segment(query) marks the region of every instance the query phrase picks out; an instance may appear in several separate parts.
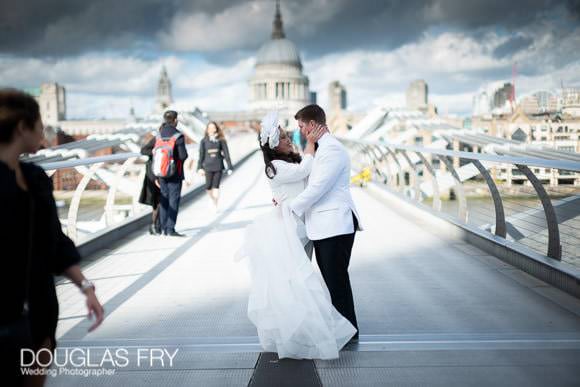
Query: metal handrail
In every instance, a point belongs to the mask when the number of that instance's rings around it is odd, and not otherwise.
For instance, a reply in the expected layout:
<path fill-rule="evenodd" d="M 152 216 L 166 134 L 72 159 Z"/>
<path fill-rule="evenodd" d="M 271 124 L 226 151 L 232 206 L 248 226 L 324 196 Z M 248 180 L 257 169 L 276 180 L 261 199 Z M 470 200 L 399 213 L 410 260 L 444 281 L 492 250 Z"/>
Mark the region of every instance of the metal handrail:
<path fill-rule="evenodd" d="M 90 157 L 79 159 L 45 163 L 39 164 L 39 166 L 48 171 L 68 168 L 72 168 L 80 166 L 93 165 L 91 164 L 106 162 L 123 161 L 133 157 L 138 157 L 143 156 L 139 153 L 126 152 L 124 153 L 119 153 L 110 155 Z"/>
<path fill-rule="evenodd" d="M 381 140 L 377 141 L 357 140 L 347 138 L 339 137 L 340 140 L 347 143 L 352 143 L 369 146 L 384 146 L 399 150 L 426 153 L 438 155 L 442 156 L 457 157 L 465 159 L 498 163 L 527 165 L 537 167 L 549 168 L 580 172 L 580 162 L 564 160 L 555 160 L 532 157 L 518 157 L 469 152 L 438 149 L 392 143 Z"/>
<path fill-rule="evenodd" d="M 106 229 L 116 221 L 114 211 L 122 210 L 126 212 L 126 207 L 115 205 L 116 194 L 129 168 L 135 173 L 136 168 L 135 163 L 141 160 L 145 161 L 147 157 L 137 152 L 125 152 L 101 156 L 86 157 L 82 154 L 77 155 L 78 159 L 73 159 L 48 162 L 37 162 L 38 166 L 42 167 L 49 176 L 59 170 L 68 169 L 74 169 L 83 176 L 77 185 L 70 204 L 67 219 L 67 234 L 77 243 L 77 221 L 81 198 L 91 180 L 100 178 L 108 187 L 108 192 L 104 208 L 105 212 L 103 219 Z M 255 138 L 251 135 L 251 143 L 246 144 L 245 138 L 235 137 L 234 143 L 240 146 L 244 157 L 248 154 L 246 150 L 251 148 L 245 145 L 255 145 Z M 135 213 L 139 208 L 138 200 L 140 191 L 135 188 L 132 198 L 132 204 L 129 210 Z M 184 168 L 187 172 L 191 172 L 191 183 L 196 183 L 197 174 L 193 173 L 196 163 L 185 163 Z M 145 168 L 140 166 L 137 178 L 139 184 L 134 187 L 139 188 L 145 176 Z M 110 163 L 117 163 L 118 167 L 108 170 L 104 166 Z M 231 151 L 232 157 L 236 157 Z M 129 188 L 133 191 L 133 185 Z"/>
<path fill-rule="evenodd" d="M 67 234 L 73 241 L 77 241 L 77 221 L 81 198 L 89 183 L 95 176 L 100 168 L 106 163 L 123 161 L 124 163 L 120 170 L 115 173 L 116 176 L 112 184 L 109 185 L 109 192 L 105 206 L 105 218 L 109 223 L 112 218 L 113 209 L 118 185 L 120 180 L 126 171 L 126 164 L 139 158 L 144 156 L 139 153 L 133 152 L 124 152 L 115 154 L 67 160 L 55 162 L 42 163 L 38 164 L 41 167 L 49 174 L 53 173 L 58 170 L 65 169 L 74 168 L 81 172 L 83 177 L 76 188 L 70 204 L 67 219 Z M 135 202 L 132 206 L 135 207 Z"/>
<path fill-rule="evenodd" d="M 497 164 L 507 164 L 514 165 L 529 182 L 534 189 L 542 205 L 548 229 L 548 243 L 546 256 L 559 260 L 563 257 L 558 220 L 549 196 L 542 184 L 530 168 L 530 166 L 576 172 L 580 172 L 580 162 L 565 160 L 557 160 L 534 157 L 518 157 L 430 148 L 392 143 L 382 140 L 372 141 L 338 137 L 342 142 L 357 152 L 368 157 L 379 175 L 389 177 L 385 182 L 395 179 L 397 186 L 411 186 L 411 183 L 407 184 L 403 176 L 403 169 L 408 170 L 414 177 L 413 185 L 416 202 L 420 201 L 421 192 L 418 181 L 420 177 L 419 170 L 406 153 L 411 152 L 418 156 L 418 162 L 423 164 L 432 177 L 431 181 L 434 196 L 433 207 L 437 213 L 441 211 L 437 178 L 431 162 L 422 154 L 429 154 L 443 164 L 453 178 L 455 189 L 459 199 L 458 216 L 460 222 L 467 224 L 467 203 L 461 180 L 456 167 L 449 158 L 465 159 L 470 161 L 484 179 L 490 192 L 494 205 L 496 224 L 495 235 L 502 238 L 506 239 L 506 220 L 502 200 L 495 182 L 481 161 Z M 390 168 L 388 160 L 390 157 L 399 171 L 394 173 Z M 399 161 L 399 155 L 406 161 L 407 166 Z M 383 166 L 388 170 L 388 175 L 384 175 Z"/>

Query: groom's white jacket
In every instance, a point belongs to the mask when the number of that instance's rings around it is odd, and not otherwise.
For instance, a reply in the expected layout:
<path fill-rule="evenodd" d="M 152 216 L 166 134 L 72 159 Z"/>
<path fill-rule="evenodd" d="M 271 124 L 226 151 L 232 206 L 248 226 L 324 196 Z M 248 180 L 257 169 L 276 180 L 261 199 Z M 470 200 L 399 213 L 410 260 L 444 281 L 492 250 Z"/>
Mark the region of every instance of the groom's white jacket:
<path fill-rule="evenodd" d="M 317 142 L 319 146 L 315 155 L 311 173 L 305 190 L 290 202 L 290 208 L 298 216 L 305 214 L 306 231 L 309 240 L 319 240 L 354 232 L 354 225 L 352 217 L 353 212 L 359 223 L 359 230 L 362 230 L 361 222 L 350 192 L 350 158 L 344 146 L 334 137 L 327 133 Z"/>

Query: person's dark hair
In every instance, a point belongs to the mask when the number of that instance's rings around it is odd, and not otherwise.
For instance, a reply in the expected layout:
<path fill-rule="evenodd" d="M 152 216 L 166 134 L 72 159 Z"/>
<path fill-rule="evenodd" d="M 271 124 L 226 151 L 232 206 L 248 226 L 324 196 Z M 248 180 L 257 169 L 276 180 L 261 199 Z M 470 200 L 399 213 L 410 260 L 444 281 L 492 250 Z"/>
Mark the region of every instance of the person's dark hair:
<path fill-rule="evenodd" d="M 168 110 L 163 114 L 164 123 L 169 124 L 173 123 L 177 118 L 178 117 L 178 113 L 177 112 L 172 110 Z"/>
<path fill-rule="evenodd" d="M 218 124 L 214 121 L 210 121 L 206 126 L 205 133 L 205 138 L 209 138 L 209 136 L 208 131 L 209 125 L 213 124 L 216 128 L 216 135 L 219 140 L 225 140 L 225 136 L 223 131 Z"/>
<path fill-rule="evenodd" d="M 295 116 L 294 119 L 307 122 L 313 120 L 319 124 L 326 124 L 326 116 L 324 111 L 319 105 L 315 104 L 311 104 L 306 106 L 298 111 Z"/>
<path fill-rule="evenodd" d="M 35 99 L 31 95 L 15 89 L 4 88 L 0 90 L 0 143 L 9 143 L 12 139 L 15 131 L 21 121 L 27 129 L 33 130 L 36 123 L 40 118 L 39 106 Z"/>
<path fill-rule="evenodd" d="M 171 110 L 167 110 L 163 115 L 163 122 L 160 126 L 158 130 L 159 134 L 165 125 L 172 124 L 176 120 L 178 116 L 178 112 Z"/>
<path fill-rule="evenodd" d="M 281 153 L 270 147 L 268 143 L 262 145 L 260 144 L 260 148 L 261 148 L 265 164 L 265 172 L 266 176 L 270 179 L 274 178 L 277 172 L 275 167 L 272 162 L 274 160 L 280 160 L 291 163 L 299 163 L 303 160 L 299 153 L 293 152 L 289 154 L 285 154 Z M 260 138 L 258 135 L 258 141 L 260 142 Z"/>

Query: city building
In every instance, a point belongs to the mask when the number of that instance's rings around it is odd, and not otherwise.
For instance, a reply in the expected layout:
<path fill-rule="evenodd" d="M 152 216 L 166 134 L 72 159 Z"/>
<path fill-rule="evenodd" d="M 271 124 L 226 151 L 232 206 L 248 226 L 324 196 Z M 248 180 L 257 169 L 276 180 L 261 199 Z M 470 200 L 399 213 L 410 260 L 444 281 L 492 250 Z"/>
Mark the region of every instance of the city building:
<path fill-rule="evenodd" d="M 317 92 L 313 91 L 310 91 L 310 95 L 309 102 L 311 104 L 317 104 L 318 97 Z"/>
<path fill-rule="evenodd" d="M 554 113 L 558 111 L 558 100 L 555 94 L 548 91 L 537 91 L 537 92 L 529 94 L 523 97 L 518 101 L 517 105 L 522 108 L 523 112 L 526 114 L 531 114 Z"/>
<path fill-rule="evenodd" d="M 473 98 L 473 111 L 472 115 L 476 117 L 480 117 L 490 115 L 491 113 L 489 98 L 487 91 L 479 91 Z"/>
<path fill-rule="evenodd" d="M 428 87 L 427 83 L 423 80 L 416 80 L 411 83 L 407 89 L 406 94 L 406 105 L 407 109 L 418 110 L 424 112 L 428 111 Z"/>
<path fill-rule="evenodd" d="M 257 52 L 254 67 L 254 71 L 248 82 L 249 89 L 248 96 L 249 109 L 234 111 L 208 111 L 207 116 L 210 120 L 215 121 L 224 128 L 231 131 L 244 130 L 259 130 L 261 120 L 268 111 L 275 110 L 279 112 L 282 126 L 291 130 L 296 129 L 296 123 L 293 117 L 296 111 L 308 104 L 317 102 L 317 93 L 309 90 L 309 79 L 303 72 L 302 62 L 297 46 L 287 38 L 283 26 L 283 22 L 279 2 L 276 2 L 275 14 L 272 33 L 269 40 L 264 43 Z"/>
<path fill-rule="evenodd" d="M 510 101 L 512 101 L 514 96 L 514 86 L 510 83 L 505 83 L 493 93 L 492 105 L 492 109 L 501 108 L 506 106 L 510 106 Z"/>
<path fill-rule="evenodd" d="M 54 82 L 50 83 L 42 83 L 40 89 L 36 95 L 35 95 L 39 104 L 41 116 L 44 125 L 54 125 L 61 121 L 66 119 L 66 97 L 65 88 L 57 83 Z"/>
<path fill-rule="evenodd" d="M 514 89 L 512 84 L 508 82 L 494 82 L 479 89 L 473 100 L 473 116 L 487 116 L 511 113 L 512 109 L 512 102 Z"/>
<path fill-rule="evenodd" d="M 111 134 L 119 131 L 126 127 L 128 120 L 124 119 L 101 119 L 99 120 L 67 120 L 59 121 L 54 124 L 58 128 L 76 139 L 80 139 L 93 134 Z"/>
<path fill-rule="evenodd" d="M 524 111 L 524 107 L 521 103 L 514 113 L 491 117 L 472 117 L 471 124 L 474 131 L 482 131 L 492 137 L 504 140 L 507 145 L 518 147 L 529 154 L 538 157 L 544 157 L 553 158 L 552 154 L 557 154 L 560 159 L 576 159 L 580 151 L 580 118 L 576 117 L 566 116 L 560 113 L 528 114 Z M 551 186 L 568 185 L 580 186 L 580 174 L 557 170 L 535 168 L 534 172 L 542 182 Z M 515 168 L 498 168 L 496 177 L 506 181 L 507 185 L 520 184 L 526 184 L 526 178 Z"/>
<path fill-rule="evenodd" d="M 328 90 L 328 98 L 327 121 L 329 127 L 333 132 L 343 134 L 349 131 L 355 123 L 359 121 L 362 116 L 360 113 L 351 112 L 347 110 L 347 91 L 345 86 L 338 81 L 333 81 L 329 83 Z"/>
<path fill-rule="evenodd" d="M 309 89 L 309 78 L 303 74 L 303 67 L 297 46 L 287 38 L 284 31 L 279 2 L 277 2 L 275 16 L 271 38 L 260 47 L 256 57 L 254 72 L 249 81 L 249 95 L 250 109 L 260 116 L 271 110 L 279 110 L 282 117 L 288 123 L 293 120 L 293 114 L 311 101 L 311 95 Z"/>
<path fill-rule="evenodd" d="M 538 98 L 534 95 L 530 95 L 521 99 L 518 104 L 521 108 L 524 113 L 527 114 L 539 114 L 540 112 L 540 107 Z"/>
<path fill-rule="evenodd" d="M 547 113 L 545 112 L 552 113 L 558 111 L 558 100 L 555 94 L 548 91 L 539 91 L 533 94 L 537 98 L 540 111 L 540 113 Z"/>
<path fill-rule="evenodd" d="M 368 112 L 345 137 L 370 141 L 383 140 L 392 143 L 419 146 L 438 149 L 449 149 L 523 157 L 536 157 L 580 161 L 580 118 L 566 117 L 559 113 L 553 114 L 527 115 L 520 105 L 514 113 L 482 117 L 472 117 L 468 120 L 462 120 L 458 117 L 441 117 L 411 109 L 392 108 L 388 106 L 380 106 Z M 547 168 L 533 168 L 533 172 L 542 183 L 553 187 L 560 186 L 580 186 L 580 173 Z M 530 184 L 525 175 L 521 173 L 515 165 L 491 166 L 491 173 L 493 178 L 503 182 L 508 186 Z M 445 165 L 434 159 L 428 158 L 435 170 L 446 171 Z M 454 158 L 453 164 L 457 169 L 471 163 L 464 159 Z M 476 176 L 465 170 L 463 178 L 468 179 Z M 412 179 L 414 174 L 405 172 L 405 180 Z M 461 129 L 461 122 L 470 128 Z"/>
<path fill-rule="evenodd" d="M 561 110 L 563 115 L 575 117 L 580 117 L 580 88 L 568 88 L 563 90 L 562 91 L 560 102 Z"/>
<path fill-rule="evenodd" d="M 345 87 L 338 81 L 333 81 L 329 84 L 328 91 L 328 99 L 329 97 L 328 107 L 329 113 L 337 112 L 343 110 L 347 110 L 347 92 Z"/>
<path fill-rule="evenodd" d="M 172 89 L 172 85 L 170 80 L 165 66 L 163 66 L 158 83 L 157 92 L 156 106 L 155 111 L 159 113 L 164 112 L 167 108 L 173 104 Z"/>
<path fill-rule="evenodd" d="M 546 145 L 558 150 L 570 152 L 580 152 L 580 119 L 566 119 L 559 115 L 554 115 L 532 116 L 525 114 L 520 108 L 513 116 L 502 122 L 502 126 L 499 132 L 500 136 L 528 144 Z"/>
<path fill-rule="evenodd" d="M 39 89 L 29 89 L 25 90 L 35 97 L 39 104 L 42 118 L 47 136 L 48 143 L 58 138 L 54 134 L 60 131 L 65 133 L 75 140 L 80 140 L 91 135 L 113 134 L 125 129 L 130 123 L 138 121 L 132 108 L 126 118 L 110 119 L 66 119 L 66 107 L 65 88 L 57 83 L 51 83 L 43 83 Z M 172 87 L 165 65 L 161 70 L 157 88 L 156 103 L 151 116 L 156 121 L 161 122 L 163 112 L 173 104 Z M 57 141 L 55 145 L 61 144 Z"/>

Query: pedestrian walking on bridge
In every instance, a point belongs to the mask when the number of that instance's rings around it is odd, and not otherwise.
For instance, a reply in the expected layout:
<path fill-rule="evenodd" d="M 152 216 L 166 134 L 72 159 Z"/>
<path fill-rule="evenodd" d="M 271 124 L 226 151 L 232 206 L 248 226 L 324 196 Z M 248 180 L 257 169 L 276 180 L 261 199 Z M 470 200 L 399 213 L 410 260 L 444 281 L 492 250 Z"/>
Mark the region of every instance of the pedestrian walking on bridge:
<path fill-rule="evenodd" d="M 199 154 L 197 170 L 200 175 L 205 176 L 206 182 L 205 188 L 208 195 L 212 201 L 217 212 L 219 207 L 220 183 L 225 169 L 224 160 L 227 164 L 228 168 L 226 173 L 231 174 L 233 169 L 230 157 L 228 146 L 223 132 L 216 122 L 211 122 L 207 125 L 205 135 L 199 145 Z"/>
<path fill-rule="evenodd" d="M 155 175 L 159 180 L 161 196 L 160 201 L 160 223 L 161 231 L 164 235 L 173 236 L 183 236 L 183 234 L 178 233 L 175 229 L 179 209 L 182 185 L 184 178 L 184 162 L 188 157 L 183 134 L 177 129 L 178 121 L 178 113 L 169 109 L 163 116 L 164 122 L 160 127 L 157 135 L 155 139 L 155 144 L 153 148 L 153 171 Z"/>

